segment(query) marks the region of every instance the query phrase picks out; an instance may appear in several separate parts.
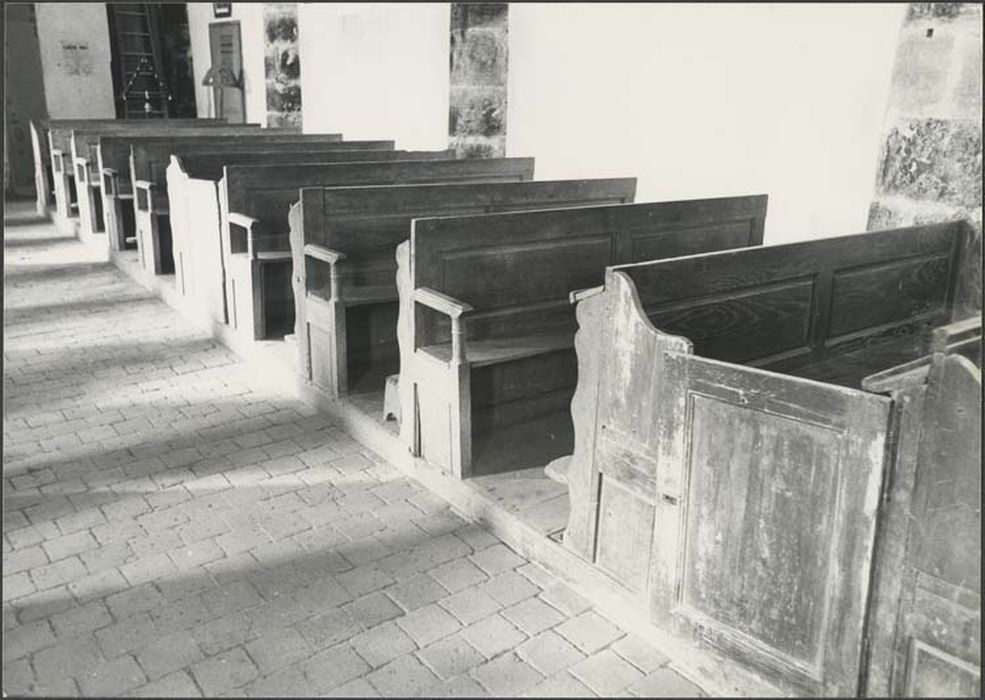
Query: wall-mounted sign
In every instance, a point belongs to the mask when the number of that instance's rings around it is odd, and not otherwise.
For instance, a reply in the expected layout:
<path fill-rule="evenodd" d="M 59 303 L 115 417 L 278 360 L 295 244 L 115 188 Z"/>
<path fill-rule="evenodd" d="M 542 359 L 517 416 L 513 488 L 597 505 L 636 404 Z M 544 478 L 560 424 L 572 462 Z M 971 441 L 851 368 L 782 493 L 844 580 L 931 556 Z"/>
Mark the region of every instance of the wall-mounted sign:
<path fill-rule="evenodd" d="M 62 50 L 62 66 L 67 75 L 80 75 L 92 73 L 92 59 L 90 52 L 88 43 L 83 41 L 63 41 L 61 42 Z"/>
<path fill-rule="evenodd" d="M 232 12 L 232 3 L 213 3 L 214 13 L 214 18 L 226 18 L 231 16 Z"/>

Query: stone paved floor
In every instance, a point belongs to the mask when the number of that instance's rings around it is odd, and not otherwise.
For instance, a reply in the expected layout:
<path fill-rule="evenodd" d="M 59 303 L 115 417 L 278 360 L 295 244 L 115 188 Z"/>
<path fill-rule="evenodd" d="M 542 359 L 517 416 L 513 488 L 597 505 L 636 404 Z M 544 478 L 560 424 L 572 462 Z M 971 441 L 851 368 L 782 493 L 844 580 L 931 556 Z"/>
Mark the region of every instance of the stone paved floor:
<path fill-rule="evenodd" d="M 666 658 L 606 620 L 578 595 L 476 525 L 468 524 L 434 496 L 354 441 L 324 416 L 262 381 L 247 365 L 106 263 L 93 262 L 83 245 L 23 216 L 31 205 L 17 204 L 20 220 L 5 229 L 3 544 L 3 692 L 8 695 L 351 695 L 646 696 L 694 695 L 698 689 L 666 667 Z"/>

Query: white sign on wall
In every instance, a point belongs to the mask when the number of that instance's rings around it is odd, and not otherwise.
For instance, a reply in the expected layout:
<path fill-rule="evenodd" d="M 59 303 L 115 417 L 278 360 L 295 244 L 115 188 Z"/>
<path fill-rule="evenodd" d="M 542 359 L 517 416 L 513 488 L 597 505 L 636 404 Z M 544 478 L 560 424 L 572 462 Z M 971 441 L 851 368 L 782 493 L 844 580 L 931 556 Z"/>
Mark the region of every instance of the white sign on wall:
<path fill-rule="evenodd" d="M 61 42 L 62 50 L 62 65 L 67 75 L 87 75 L 92 73 L 92 60 L 88 43 L 77 41 L 68 41 L 64 40 Z"/>

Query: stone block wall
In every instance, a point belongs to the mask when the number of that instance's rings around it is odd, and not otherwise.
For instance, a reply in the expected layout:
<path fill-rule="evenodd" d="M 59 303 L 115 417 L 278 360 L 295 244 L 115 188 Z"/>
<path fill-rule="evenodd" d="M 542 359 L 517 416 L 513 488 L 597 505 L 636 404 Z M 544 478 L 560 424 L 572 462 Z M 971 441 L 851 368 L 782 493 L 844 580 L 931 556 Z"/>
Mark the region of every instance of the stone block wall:
<path fill-rule="evenodd" d="M 906 225 L 964 218 L 970 220 L 977 233 L 973 254 L 980 250 L 982 229 L 982 5 L 970 3 L 910 3 L 901 31 L 889 100 L 874 199 L 869 210 L 868 230 L 877 230 Z M 980 256 L 967 293 L 981 299 Z"/>
<path fill-rule="evenodd" d="M 301 93 L 297 3 L 265 3 L 263 16 L 264 24 L 264 37 L 267 120 L 267 127 L 301 126 Z"/>
<path fill-rule="evenodd" d="M 508 68 L 508 3 L 451 3 L 449 131 L 449 144 L 462 157 L 500 157 L 505 155 L 506 145 L 507 74 Z"/>

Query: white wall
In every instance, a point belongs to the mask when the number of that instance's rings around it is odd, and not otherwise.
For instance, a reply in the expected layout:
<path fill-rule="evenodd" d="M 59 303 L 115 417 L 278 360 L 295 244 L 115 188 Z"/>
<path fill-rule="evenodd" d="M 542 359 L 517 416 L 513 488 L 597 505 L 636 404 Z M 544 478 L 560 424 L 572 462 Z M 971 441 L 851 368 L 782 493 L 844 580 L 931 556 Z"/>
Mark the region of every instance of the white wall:
<path fill-rule="evenodd" d="M 196 95 L 197 117 L 204 118 L 213 116 L 213 89 L 202 85 L 202 81 L 211 64 L 211 57 L 209 37 L 209 23 L 239 20 L 243 61 L 243 77 L 245 96 L 246 122 L 266 125 L 266 88 L 264 58 L 264 40 L 263 3 L 232 3 L 232 16 L 222 18 L 214 18 L 213 3 L 188 2 L 187 7 Z"/>
<path fill-rule="evenodd" d="M 766 234 L 767 244 L 864 231 L 874 182 L 895 48 L 906 5 L 794 5 L 514 4 L 510 6 L 510 60 L 507 131 L 507 155 L 536 157 L 536 179 L 612 176 L 638 176 L 638 202 L 766 192 L 770 197 Z"/>
<path fill-rule="evenodd" d="M 423 4 L 367 3 L 299 3 L 299 33 L 304 133 L 342 132 L 346 139 L 396 139 L 398 149 L 445 149 L 448 144 L 449 51 L 450 9 L 447 3 Z"/>
<path fill-rule="evenodd" d="M 35 2 L 39 43 L 48 116 L 54 119 L 83 118 L 115 118 L 115 110 L 110 63 L 111 59 L 106 8 L 104 3 L 61 3 Z M 80 47 L 74 51 L 71 46 Z"/>

